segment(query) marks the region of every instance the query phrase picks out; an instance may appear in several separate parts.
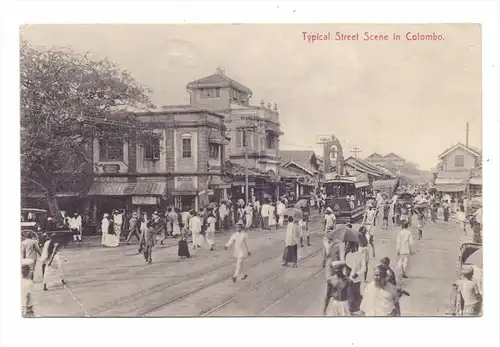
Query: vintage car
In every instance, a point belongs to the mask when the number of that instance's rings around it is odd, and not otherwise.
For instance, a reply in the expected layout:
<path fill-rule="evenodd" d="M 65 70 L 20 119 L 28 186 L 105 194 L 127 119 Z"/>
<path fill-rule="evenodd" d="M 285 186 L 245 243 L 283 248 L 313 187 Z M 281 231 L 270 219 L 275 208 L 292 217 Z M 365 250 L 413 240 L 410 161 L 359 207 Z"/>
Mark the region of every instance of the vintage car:
<path fill-rule="evenodd" d="M 72 232 L 61 220 L 56 218 L 52 221 L 48 220 L 49 215 L 46 210 L 33 208 L 21 208 L 21 238 L 24 239 L 35 236 L 39 244 L 42 245 L 49 234 L 55 235 L 57 242 L 63 244 L 67 244 L 72 238 Z"/>

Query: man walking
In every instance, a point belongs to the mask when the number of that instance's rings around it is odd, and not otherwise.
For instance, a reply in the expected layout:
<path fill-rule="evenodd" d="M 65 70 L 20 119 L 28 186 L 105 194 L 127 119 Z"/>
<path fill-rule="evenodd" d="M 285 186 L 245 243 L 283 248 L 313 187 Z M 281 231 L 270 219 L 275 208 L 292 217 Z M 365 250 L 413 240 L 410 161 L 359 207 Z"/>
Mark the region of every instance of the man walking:
<path fill-rule="evenodd" d="M 152 264 L 152 250 L 156 240 L 155 234 L 155 230 L 153 226 L 153 222 L 151 221 L 147 223 L 147 227 L 142 230 L 140 241 L 141 247 L 143 250 L 143 254 L 145 259 L 148 264 Z"/>
<path fill-rule="evenodd" d="M 234 242 L 234 256 L 236 259 L 236 266 L 234 274 L 232 277 L 233 282 L 237 282 L 236 281 L 241 272 L 243 272 L 242 280 L 244 280 L 249 276 L 242 270 L 244 258 L 251 255 L 249 250 L 247 241 L 248 235 L 244 229 L 243 222 L 238 220 L 237 225 L 237 231 L 233 233 L 233 234 L 225 246 L 226 251 Z"/>
<path fill-rule="evenodd" d="M 26 264 L 29 264 L 29 271 L 30 269 L 29 277 L 32 281 L 34 278 L 34 272 L 36 267 L 36 263 L 39 257 L 42 253 L 34 234 L 31 234 L 31 237 L 24 240 L 21 244 L 21 259 L 25 260 L 25 259 L 33 261 L 31 262 L 26 262 Z"/>
<path fill-rule="evenodd" d="M 129 230 L 126 241 L 126 244 L 129 245 L 131 240 L 132 236 L 135 236 L 140 243 L 140 227 L 138 217 L 138 215 L 135 211 L 132 215 L 131 219 L 129 221 Z"/>
<path fill-rule="evenodd" d="M 193 249 L 200 248 L 202 227 L 202 223 L 201 220 L 196 211 L 192 210 L 190 213 L 191 216 L 189 220 L 189 229 L 192 233 L 192 237 Z"/>
<path fill-rule="evenodd" d="M 413 246 L 414 242 L 412 234 L 408 227 L 409 226 L 407 222 L 405 222 L 402 227 L 397 237 L 397 254 L 399 258 L 397 266 L 402 270 L 402 278 L 408 278 L 407 276 L 408 264 L 410 255 L 414 254 L 413 250 Z"/>

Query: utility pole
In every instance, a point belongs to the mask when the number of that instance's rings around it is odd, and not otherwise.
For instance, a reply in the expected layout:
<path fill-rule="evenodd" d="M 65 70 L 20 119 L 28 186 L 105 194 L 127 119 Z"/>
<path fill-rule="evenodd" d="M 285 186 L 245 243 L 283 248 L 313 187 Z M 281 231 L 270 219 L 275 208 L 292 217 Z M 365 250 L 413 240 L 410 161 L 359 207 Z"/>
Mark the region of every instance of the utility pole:
<path fill-rule="evenodd" d="M 469 146 L 469 124 L 467 121 L 466 126 L 466 148 L 470 147 Z"/>
<path fill-rule="evenodd" d="M 357 159 L 358 159 L 358 153 L 360 153 L 363 151 L 361 150 L 360 150 L 358 146 L 355 146 L 352 151 L 350 152 L 354 154 L 354 158 Z"/>
<path fill-rule="evenodd" d="M 247 205 L 249 202 L 249 187 L 248 166 L 248 146 L 247 139 L 246 137 L 247 133 L 254 133 L 257 128 L 257 126 L 253 125 L 248 125 L 246 126 L 241 126 L 236 128 L 237 131 L 241 131 L 242 133 L 242 139 L 243 145 L 245 149 L 245 201 Z"/>

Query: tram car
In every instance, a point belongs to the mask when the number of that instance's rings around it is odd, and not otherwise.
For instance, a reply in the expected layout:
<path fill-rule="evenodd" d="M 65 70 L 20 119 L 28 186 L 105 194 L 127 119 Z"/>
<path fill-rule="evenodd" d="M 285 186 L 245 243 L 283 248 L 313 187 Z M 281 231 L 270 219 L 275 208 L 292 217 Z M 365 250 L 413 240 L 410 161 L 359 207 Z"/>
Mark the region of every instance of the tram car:
<path fill-rule="evenodd" d="M 367 198 L 371 190 L 371 186 L 366 176 L 361 175 L 359 176 L 336 176 L 330 179 L 326 177 L 323 187 L 327 196 L 325 203 L 325 207 L 330 207 L 335 215 L 337 223 L 340 224 L 354 223 L 363 218 Z"/>
<path fill-rule="evenodd" d="M 21 208 L 21 239 L 23 240 L 34 236 L 38 243 L 42 246 L 49 234 L 55 235 L 57 242 L 64 245 L 68 243 L 72 240 L 72 233 L 68 226 L 65 226 L 63 222 L 55 217 L 52 221 L 48 220 L 49 215 L 47 210 L 32 208 Z"/>

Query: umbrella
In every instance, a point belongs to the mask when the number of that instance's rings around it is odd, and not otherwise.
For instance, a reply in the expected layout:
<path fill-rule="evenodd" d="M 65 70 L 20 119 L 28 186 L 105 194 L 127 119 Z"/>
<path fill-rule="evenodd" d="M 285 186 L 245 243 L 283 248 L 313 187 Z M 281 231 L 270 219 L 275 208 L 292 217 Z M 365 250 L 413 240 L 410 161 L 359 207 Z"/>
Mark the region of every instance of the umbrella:
<path fill-rule="evenodd" d="M 484 249 L 480 248 L 469 256 L 465 261 L 465 263 L 479 267 L 483 268 L 483 250 Z"/>
<path fill-rule="evenodd" d="M 295 209 L 296 208 L 306 207 L 308 203 L 308 200 L 304 199 L 299 200 L 295 205 Z"/>
<path fill-rule="evenodd" d="M 330 239 L 339 241 L 343 242 L 345 241 L 349 241 L 353 242 L 360 243 L 361 237 L 365 237 L 362 234 L 355 230 L 350 228 L 348 228 L 345 226 L 339 226 L 333 231 L 329 237 Z"/>
<path fill-rule="evenodd" d="M 291 216 L 295 219 L 300 219 L 303 217 L 303 213 L 300 209 L 294 208 L 289 208 L 285 210 L 284 215 L 287 216 Z"/>

